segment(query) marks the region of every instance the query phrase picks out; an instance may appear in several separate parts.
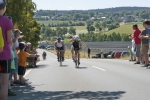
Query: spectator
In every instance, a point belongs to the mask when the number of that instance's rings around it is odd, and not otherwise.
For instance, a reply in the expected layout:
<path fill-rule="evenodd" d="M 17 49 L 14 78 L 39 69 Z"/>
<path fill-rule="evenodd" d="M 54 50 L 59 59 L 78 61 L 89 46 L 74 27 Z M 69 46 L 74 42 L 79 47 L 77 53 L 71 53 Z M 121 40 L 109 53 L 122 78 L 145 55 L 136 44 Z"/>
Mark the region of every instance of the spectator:
<path fill-rule="evenodd" d="M 27 60 L 29 62 L 29 66 L 32 67 L 34 67 L 34 63 L 35 57 L 28 57 Z M 25 51 L 30 54 L 34 53 L 31 51 L 31 43 L 29 42 L 27 42 L 27 47 L 26 45 Z"/>
<path fill-rule="evenodd" d="M 17 52 L 19 49 L 19 44 L 18 40 L 20 37 L 21 32 L 22 33 L 20 30 L 16 29 L 15 31 L 14 29 L 14 33 L 13 44 L 13 49 L 15 53 L 14 61 L 15 63 L 15 70 L 12 71 L 13 76 L 14 78 L 14 82 L 12 83 L 16 84 L 18 84 L 21 83 L 17 80 L 18 68 L 18 57 Z"/>
<path fill-rule="evenodd" d="M 3 36 L 2 35 L 2 30 L 0 26 L 0 54 L 3 50 L 4 44 Z"/>
<path fill-rule="evenodd" d="M 11 47 L 12 51 L 11 49 L 12 56 L 11 67 L 9 78 L 8 92 L 8 96 L 16 96 L 16 93 L 12 90 L 11 86 L 12 76 L 12 71 L 15 70 L 15 62 L 14 61 L 15 53 L 12 47 L 14 46 Z"/>
<path fill-rule="evenodd" d="M 148 67 L 149 63 L 148 57 L 149 43 L 149 39 L 143 38 L 141 37 L 144 36 L 148 36 L 148 29 L 150 25 L 150 22 L 148 21 L 144 21 L 143 24 L 144 29 L 145 28 L 142 32 L 140 36 L 141 40 L 142 38 L 141 49 L 141 53 L 143 56 L 143 60 L 144 58 L 145 65 L 142 66 L 144 67 Z"/>
<path fill-rule="evenodd" d="M 11 52 L 10 45 L 12 42 L 12 33 L 13 25 L 11 21 L 9 21 L 11 20 L 3 16 L 4 12 L 5 14 L 6 8 L 6 1 L 4 0 L 0 0 L 0 27 L 2 28 L 2 32 L 4 41 L 4 45 L 3 50 L 0 54 L 0 77 L 1 75 L 0 80 L 0 100 L 7 100 L 8 92 L 8 83 L 10 70 L 11 64 L 11 59 L 12 57 Z"/>
<path fill-rule="evenodd" d="M 88 59 L 90 59 L 90 56 L 91 50 L 92 49 L 88 48 Z"/>
<path fill-rule="evenodd" d="M 133 39 L 132 40 L 131 43 L 132 41 L 132 47 L 131 47 L 133 55 L 133 61 L 136 61 L 136 51 L 135 42 L 133 36 L 133 34 L 129 34 L 129 38 Z"/>
<path fill-rule="evenodd" d="M 134 55 L 133 54 L 132 49 L 129 45 L 128 47 L 130 55 L 130 60 L 128 61 L 134 61 L 133 58 Z"/>
<path fill-rule="evenodd" d="M 26 61 L 27 57 L 35 57 L 38 55 L 30 54 L 24 51 L 25 47 L 26 46 L 22 43 L 19 43 L 19 47 L 18 58 L 18 73 L 19 77 L 20 85 L 26 85 L 26 84 L 23 77 L 26 71 Z"/>
<path fill-rule="evenodd" d="M 140 64 L 141 58 L 140 60 L 141 56 L 140 50 L 141 46 L 141 38 L 140 40 L 139 36 L 141 33 L 141 32 L 138 27 L 139 26 L 135 24 L 134 26 L 133 24 L 133 28 L 134 32 L 133 37 L 135 42 L 136 54 L 137 60 L 135 64 Z"/>
<path fill-rule="evenodd" d="M 34 67 L 37 67 L 36 63 L 38 58 L 39 57 L 35 57 L 34 62 L 33 60 L 34 64 Z M 34 48 L 32 52 L 32 54 L 36 54 L 37 56 L 38 51 L 37 53 L 36 48 Z M 38 54 L 38 56 L 39 56 L 39 55 Z"/>

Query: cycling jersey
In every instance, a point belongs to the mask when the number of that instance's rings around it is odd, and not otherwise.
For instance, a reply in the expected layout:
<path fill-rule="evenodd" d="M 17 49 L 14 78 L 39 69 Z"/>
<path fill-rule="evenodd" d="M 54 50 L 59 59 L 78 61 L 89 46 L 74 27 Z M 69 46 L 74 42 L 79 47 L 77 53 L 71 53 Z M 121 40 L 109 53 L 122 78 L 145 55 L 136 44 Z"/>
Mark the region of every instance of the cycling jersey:
<path fill-rule="evenodd" d="M 63 50 L 63 48 L 62 41 L 58 42 L 57 40 L 56 42 L 56 49 L 59 50 Z"/>
<path fill-rule="evenodd" d="M 75 41 L 74 40 L 73 45 L 74 50 L 79 50 L 80 49 L 79 45 L 79 41 Z"/>

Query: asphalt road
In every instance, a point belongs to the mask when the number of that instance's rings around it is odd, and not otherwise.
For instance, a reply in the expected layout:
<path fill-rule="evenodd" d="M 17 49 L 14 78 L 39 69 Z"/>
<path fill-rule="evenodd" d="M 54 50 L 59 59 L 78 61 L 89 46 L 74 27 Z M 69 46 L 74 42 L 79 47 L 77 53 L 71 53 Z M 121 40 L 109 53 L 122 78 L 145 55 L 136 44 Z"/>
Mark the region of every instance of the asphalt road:
<path fill-rule="evenodd" d="M 75 68 L 75 66 L 72 60 L 71 59 L 67 59 L 63 62 L 63 66 L 60 67 L 55 55 L 47 52 L 47 58 L 45 61 L 41 60 L 38 64 L 38 68 L 29 69 L 26 73 L 25 78 L 29 79 L 28 84 L 29 85 L 23 86 L 15 86 L 13 89 L 17 92 L 17 96 L 13 97 L 9 97 L 9 99 L 7 100 L 150 100 L 150 69 L 145 68 L 140 65 L 134 65 L 133 62 L 130 62 L 126 60 L 122 60 L 102 59 L 81 59 L 81 63 L 80 68 Z M 44 51 L 42 50 L 38 50 L 39 54 L 40 54 Z"/>

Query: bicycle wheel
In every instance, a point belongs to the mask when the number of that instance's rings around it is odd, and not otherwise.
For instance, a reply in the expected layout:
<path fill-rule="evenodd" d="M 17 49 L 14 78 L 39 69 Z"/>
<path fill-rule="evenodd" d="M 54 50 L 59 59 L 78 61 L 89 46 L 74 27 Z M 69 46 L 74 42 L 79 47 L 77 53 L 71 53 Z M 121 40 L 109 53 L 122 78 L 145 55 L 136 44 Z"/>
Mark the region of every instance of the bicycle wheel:
<path fill-rule="evenodd" d="M 59 60 L 60 62 L 60 66 L 62 66 L 62 61 L 61 50 L 60 52 L 60 56 Z"/>

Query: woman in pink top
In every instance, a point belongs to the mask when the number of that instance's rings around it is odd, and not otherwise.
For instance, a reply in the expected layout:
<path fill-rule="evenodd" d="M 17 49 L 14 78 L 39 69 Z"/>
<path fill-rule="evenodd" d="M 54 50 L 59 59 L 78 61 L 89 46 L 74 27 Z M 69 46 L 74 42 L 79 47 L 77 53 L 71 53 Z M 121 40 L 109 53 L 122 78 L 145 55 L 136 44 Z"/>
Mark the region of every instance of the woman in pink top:
<path fill-rule="evenodd" d="M 8 79 L 10 70 L 11 62 L 11 57 L 12 59 L 10 45 L 12 42 L 12 34 L 11 29 L 12 31 L 13 27 L 11 20 L 6 17 L 3 16 L 4 12 L 5 14 L 6 8 L 6 1 L 4 0 L 0 0 L 0 27 L 2 28 L 2 32 L 4 41 L 4 45 L 3 50 L 0 54 L 0 100 L 7 100 L 8 90 Z"/>

